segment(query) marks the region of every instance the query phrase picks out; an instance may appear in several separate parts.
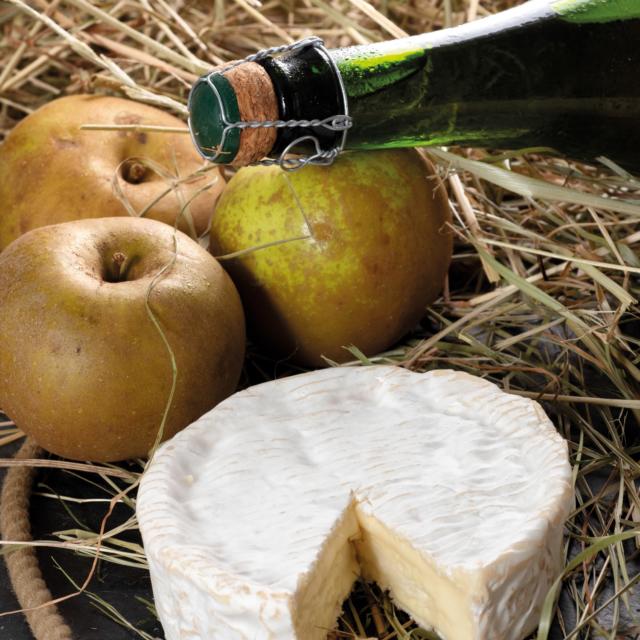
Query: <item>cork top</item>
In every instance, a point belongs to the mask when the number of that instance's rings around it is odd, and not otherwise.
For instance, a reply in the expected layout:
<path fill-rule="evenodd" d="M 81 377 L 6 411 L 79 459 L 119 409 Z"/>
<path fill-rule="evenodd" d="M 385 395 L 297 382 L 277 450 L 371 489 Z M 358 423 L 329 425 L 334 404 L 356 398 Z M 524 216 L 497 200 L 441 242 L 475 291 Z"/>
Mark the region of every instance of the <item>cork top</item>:
<path fill-rule="evenodd" d="M 279 119 L 278 103 L 272 81 L 263 67 L 253 62 L 244 62 L 227 70 L 215 69 L 198 80 L 192 89 L 189 98 L 189 126 L 194 143 L 202 156 L 211 161 L 221 164 L 231 164 L 235 166 L 244 166 L 268 156 L 276 141 L 276 129 L 272 127 L 235 127 L 230 125 L 243 122 L 269 122 Z"/>

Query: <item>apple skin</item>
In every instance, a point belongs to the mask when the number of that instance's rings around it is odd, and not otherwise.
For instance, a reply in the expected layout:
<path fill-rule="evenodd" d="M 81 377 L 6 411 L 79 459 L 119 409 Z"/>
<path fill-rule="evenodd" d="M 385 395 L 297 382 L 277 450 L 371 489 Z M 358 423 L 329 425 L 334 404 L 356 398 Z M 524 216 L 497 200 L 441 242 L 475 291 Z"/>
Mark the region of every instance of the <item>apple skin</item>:
<path fill-rule="evenodd" d="M 446 194 L 432 167 L 415 150 L 386 150 L 343 154 L 331 167 L 308 166 L 287 174 L 278 167 L 255 166 L 242 169 L 227 184 L 212 220 L 210 249 L 215 257 L 310 234 L 311 238 L 294 240 L 253 251 L 222 262 L 239 289 L 252 338 L 275 355 L 303 365 L 322 366 L 327 364 L 322 355 L 339 363 L 354 358 L 344 347 L 354 344 L 369 356 L 390 347 L 417 323 L 441 289 L 452 255 L 452 235 L 447 226 L 450 216 Z M 294 199 L 294 190 L 305 214 Z"/>
<path fill-rule="evenodd" d="M 115 180 L 135 211 L 139 213 L 159 197 L 145 216 L 173 224 L 184 202 L 190 201 L 189 208 L 197 236 L 206 231 L 217 198 L 225 183 L 219 170 L 213 167 L 204 175 L 180 186 L 181 200 L 174 190 L 160 198 L 169 185 L 167 180 L 150 169 L 142 172 L 139 183 L 128 181 L 123 176 L 131 174 L 125 161 L 130 158 L 148 159 L 168 174 L 186 177 L 203 167 L 203 162 L 193 146 L 189 134 L 149 132 L 80 130 L 82 124 L 143 124 L 186 128 L 185 123 L 173 116 L 151 106 L 115 97 L 76 95 L 53 100 L 28 116 L 13 129 L 0 147 L 0 251 L 21 234 L 38 227 L 77 219 L 131 215 L 114 189 Z M 186 219 L 179 224 L 182 230 L 194 236 Z M 211 188 L 195 196 L 209 181 L 216 181 Z"/>
<path fill-rule="evenodd" d="M 152 278 L 173 259 L 173 228 L 153 220 L 119 217 L 76 221 L 35 229 L 15 241 L 0 256 L 0 408 L 46 450 L 69 459 L 111 461 L 147 455 L 155 440 L 171 388 L 172 370 L 169 354 L 146 309 L 145 300 Z M 163 438 L 167 439 L 235 391 L 243 363 L 245 336 L 243 311 L 236 289 L 224 270 L 208 252 L 184 234 L 176 230 L 177 259 L 153 289 L 148 300 L 176 356 L 177 386 Z M 114 254 L 119 252 L 127 257 L 121 269 L 127 280 L 114 282 Z"/>

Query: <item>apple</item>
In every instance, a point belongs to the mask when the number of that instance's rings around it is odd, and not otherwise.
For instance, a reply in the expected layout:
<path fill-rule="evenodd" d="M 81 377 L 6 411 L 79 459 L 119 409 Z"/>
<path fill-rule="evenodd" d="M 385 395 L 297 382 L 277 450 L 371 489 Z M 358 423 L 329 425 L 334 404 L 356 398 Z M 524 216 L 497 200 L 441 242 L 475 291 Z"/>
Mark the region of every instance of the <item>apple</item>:
<path fill-rule="evenodd" d="M 146 210 L 145 216 L 173 224 L 185 203 L 189 203 L 187 211 L 180 221 L 180 228 L 194 237 L 206 231 L 217 198 L 224 186 L 224 180 L 218 168 L 210 166 L 206 173 L 172 187 L 175 178 L 187 178 L 203 167 L 203 162 L 193 146 L 189 134 L 124 130 L 81 130 L 82 124 L 125 125 L 156 125 L 186 129 L 185 122 L 154 107 L 116 97 L 77 95 L 53 100 L 30 115 L 14 128 L 0 147 L 0 251 L 23 233 L 41 226 L 85 218 L 138 215 Z"/>
<path fill-rule="evenodd" d="M 211 226 L 210 249 L 215 256 L 239 254 L 223 262 L 240 292 L 253 339 L 279 356 L 307 366 L 327 365 L 324 357 L 341 362 L 354 357 L 343 347 L 354 345 L 370 356 L 391 346 L 418 322 L 441 289 L 452 255 L 452 237 L 448 225 L 450 214 L 446 194 L 431 165 L 412 149 L 345 153 L 330 167 L 310 166 L 288 173 L 273 165 L 243 168 L 230 180 L 219 201 Z"/>
<path fill-rule="evenodd" d="M 34 229 L 13 242 L 0 257 L 0 407 L 45 450 L 70 459 L 112 461 L 147 455 L 156 438 L 172 385 L 172 366 L 168 350 L 147 311 L 146 299 L 176 357 L 177 383 L 163 438 L 167 439 L 235 391 L 242 367 L 245 344 L 244 318 L 240 299 L 229 277 L 215 259 L 193 239 L 163 223 L 145 219 L 116 217 L 75 221 Z"/>

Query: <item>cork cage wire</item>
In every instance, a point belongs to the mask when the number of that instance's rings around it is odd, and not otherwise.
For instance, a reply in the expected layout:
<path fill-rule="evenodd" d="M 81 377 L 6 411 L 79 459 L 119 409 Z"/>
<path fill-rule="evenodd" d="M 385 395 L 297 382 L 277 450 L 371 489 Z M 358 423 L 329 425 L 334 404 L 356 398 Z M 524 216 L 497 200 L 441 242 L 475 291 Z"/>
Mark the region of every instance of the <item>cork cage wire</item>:
<path fill-rule="evenodd" d="M 253 164 L 273 165 L 277 164 L 286 170 L 294 170 L 309 164 L 330 165 L 345 147 L 348 129 L 352 126 L 352 119 L 348 113 L 348 102 L 345 86 L 338 68 L 325 47 L 322 39 L 313 36 L 290 44 L 262 50 L 243 59 L 214 70 L 198 79 L 189 94 L 188 105 L 189 114 L 188 125 L 193 143 L 202 157 L 211 162 L 224 163 L 225 148 L 229 141 L 229 137 L 247 128 L 322 128 L 342 134 L 334 146 L 324 149 L 318 137 L 311 132 L 293 140 L 274 158 L 267 157 Z M 314 47 L 324 52 L 338 83 L 344 113 L 338 114 L 322 119 L 308 119 L 253 121 L 243 121 L 229 113 L 228 104 L 223 98 L 215 80 L 236 67 L 248 62 L 256 62 L 271 56 L 299 50 L 308 47 Z M 203 146 L 194 127 L 192 116 L 194 105 L 194 97 L 203 84 L 209 89 L 218 106 L 218 117 L 223 127 L 219 142 L 214 149 Z M 290 157 L 296 147 L 303 143 L 311 143 L 314 153 Z"/>

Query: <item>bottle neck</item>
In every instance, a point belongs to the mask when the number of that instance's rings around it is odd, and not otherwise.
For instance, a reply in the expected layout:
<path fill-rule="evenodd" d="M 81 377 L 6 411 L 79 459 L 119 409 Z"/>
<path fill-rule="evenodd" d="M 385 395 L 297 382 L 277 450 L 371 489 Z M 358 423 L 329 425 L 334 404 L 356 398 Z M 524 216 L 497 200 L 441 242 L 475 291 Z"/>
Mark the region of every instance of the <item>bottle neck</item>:
<path fill-rule="evenodd" d="M 299 122 L 299 126 L 287 126 L 279 129 L 277 139 L 270 155 L 277 155 L 292 147 L 309 146 L 309 142 L 313 137 L 320 149 L 326 150 L 342 147 L 344 132 L 327 126 L 334 117 L 346 113 L 347 106 L 341 78 L 334 61 L 324 47 L 311 46 L 277 57 L 269 57 L 259 62 L 272 80 L 279 110 L 279 119 L 288 123 Z"/>
<path fill-rule="evenodd" d="M 585 160 L 604 154 L 630 167 L 639 165 L 631 140 L 640 140 L 640 84 L 636 81 L 640 58 L 640 0 L 534 0 L 486 19 L 445 30 L 383 43 L 331 51 L 343 78 L 353 123 L 347 139 L 347 148 L 363 149 L 431 145 L 454 145 L 511 149 L 546 146 Z"/>
<path fill-rule="evenodd" d="M 374 44 L 329 50 L 312 46 L 277 57 L 269 57 L 259 62 L 271 78 L 277 98 L 280 119 L 288 121 L 317 119 L 322 120 L 338 114 L 349 114 L 349 103 L 419 71 L 424 66 L 426 54 L 432 49 L 475 40 L 493 32 L 521 28 L 523 24 L 554 15 L 549 5 L 552 0 L 530 0 L 526 4 L 478 21 L 453 28 Z M 343 134 L 316 127 L 287 127 L 278 131 L 277 140 L 269 155 L 276 155 L 288 148 L 297 140 L 303 141 L 295 149 L 311 152 L 310 144 L 304 144 L 306 137 L 314 135 L 324 150 L 341 146 Z M 358 136 L 356 131 L 356 149 L 360 146 L 357 142 Z M 353 143 L 346 146 L 353 148 Z"/>
<path fill-rule="evenodd" d="M 514 148 L 548 146 L 583 157 L 622 151 L 631 156 L 629 140 L 640 138 L 640 85 L 636 79 L 640 61 L 640 0 L 530 0 L 523 5 L 490 17 L 447 30 L 375 44 L 328 51 L 319 45 L 298 45 L 280 55 L 253 57 L 268 81 L 264 97 L 257 95 L 247 82 L 237 82 L 224 70 L 205 77 L 192 91 L 190 128 L 199 149 L 223 147 L 213 161 L 233 161 L 237 150 L 232 146 L 239 128 L 272 127 L 272 139 L 253 148 L 251 157 L 277 156 L 286 150 L 307 153 L 345 148 L 358 149 L 428 145 L 433 144 Z M 277 117 L 244 118 L 241 96 L 248 105 L 271 101 Z M 352 122 L 348 133 L 326 125 L 327 120 L 348 114 Z"/>
<path fill-rule="evenodd" d="M 553 9 L 554 0 L 530 0 L 523 4 L 482 19 L 457 26 L 413 36 L 365 45 L 359 45 L 332 50 L 331 53 L 348 87 L 349 95 L 355 95 L 382 87 L 367 85 L 366 80 L 374 76 L 381 77 L 380 71 L 388 71 L 391 76 L 396 72 L 406 72 L 419 67 L 418 61 L 431 51 L 438 48 L 454 46 L 488 37 L 495 33 L 526 28 L 529 24 L 557 16 Z"/>

